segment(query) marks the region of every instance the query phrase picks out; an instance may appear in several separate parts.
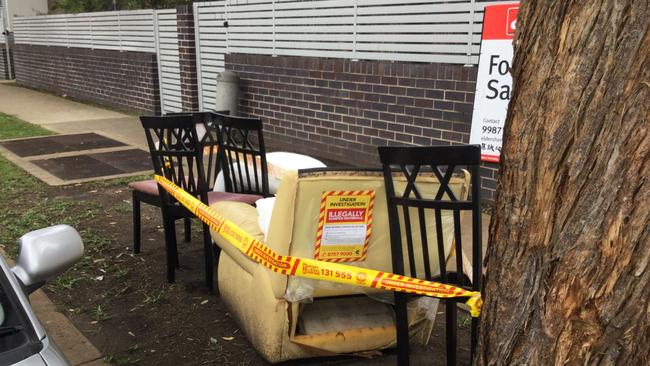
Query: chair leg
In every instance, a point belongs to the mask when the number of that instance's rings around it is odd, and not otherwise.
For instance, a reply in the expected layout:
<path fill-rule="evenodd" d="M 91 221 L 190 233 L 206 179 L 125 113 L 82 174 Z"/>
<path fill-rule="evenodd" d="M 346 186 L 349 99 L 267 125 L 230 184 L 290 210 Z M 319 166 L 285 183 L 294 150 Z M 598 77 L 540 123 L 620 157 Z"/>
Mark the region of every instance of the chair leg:
<path fill-rule="evenodd" d="M 141 221 L 140 204 L 140 200 L 136 196 L 134 191 L 132 195 L 133 219 L 133 249 L 136 254 L 140 253 L 141 247 Z"/>
<path fill-rule="evenodd" d="M 187 218 L 185 218 L 184 221 L 184 241 L 187 242 L 191 242 L 191 219 Z"/>
<path fill-rule="evenodd" d="M 205 265 L 205 274 L 206 284 L 211 294 L 214 292 L 215 262 L 214 253 L 212 247 L 212 242 L 208 225 L 203 224 L 204 249 Z"/>
<path fill-rule="evenodd" d="M 478 323 L 479 318 L 472 318 L 471 321 L 471 332 L 470 359 L 474 360 L 474 354 L 475 356 L 477 346 L 478 338 L 478 327 L 479 321 Z"/>
<path fill-rule="evenodd" d="M 446 308 L 445 312 L 446 318 L 446 322 L 445 326 L 446 330 L 446 342 L 447 364 L 449 366 L 456 365 L 457 345 L 457 306 L 455 302 L 451 301 L 446 301 Z"/>
<path fill-rule="evenodd" d="M 396 328 L 397 336 L 397 349 L 398 353 L 397 357 L 397 361 L 398 366 L 408 366 L 410 361 L 409 358 L 410 351 L 408 327 L 407 304 L 407 296 L 403 293 L 395 293 Z"/>
<path fill-rule="evenodd" d="M 171 225 L 173 229 L 173 233 L 174 253 L 174 258 L 176 270 L 180 268 L 180 264 L 178 251 L 177 246 L 176 227 L 176 220 L 171 220 Z"/>
<path fill-rule="evenodd" d="M 164 227 L 165 233 L 165 244 L 166 248 L 167 268 L 167 278 L 169 283 L 175 283 L 175 272 L 177 265 L 178 260 L 177 257 L 177 248 L 176 241 L 175 224 L 174 220 L 166 215 L 163 214 Z"/>

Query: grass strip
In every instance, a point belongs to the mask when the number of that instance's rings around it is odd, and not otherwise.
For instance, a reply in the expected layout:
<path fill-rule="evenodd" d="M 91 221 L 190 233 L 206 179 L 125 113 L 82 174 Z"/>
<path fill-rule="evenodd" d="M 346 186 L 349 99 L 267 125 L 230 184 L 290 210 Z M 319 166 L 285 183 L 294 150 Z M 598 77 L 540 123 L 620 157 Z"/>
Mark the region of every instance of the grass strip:
<path fill-rule="evenodd" d="M 34 124 L 28 123 L 13 116 L 2 113 L 0 113 L 0 140 L 12 139 L 29 137 L 53 135 L 55 133 L 51 131 Z"/>

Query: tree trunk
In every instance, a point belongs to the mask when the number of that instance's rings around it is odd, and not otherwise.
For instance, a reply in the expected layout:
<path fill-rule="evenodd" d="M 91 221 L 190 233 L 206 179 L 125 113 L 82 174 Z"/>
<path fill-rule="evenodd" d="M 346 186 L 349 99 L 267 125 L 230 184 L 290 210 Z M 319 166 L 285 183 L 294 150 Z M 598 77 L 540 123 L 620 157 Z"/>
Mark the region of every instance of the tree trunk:
<path fill-rule="evenodd" d="M 506 125 L 497 201 L 490 229 L 484 303 L 476 365 L 526 364 L 585 365 L 599 364 L 650 365 L 650 169 L 650 0 L 610 0 L 588 1 L 563 0 L 529 1 L 523 0 L 518 17 L 518 41 L 513 62 L 513 93 Z"/>

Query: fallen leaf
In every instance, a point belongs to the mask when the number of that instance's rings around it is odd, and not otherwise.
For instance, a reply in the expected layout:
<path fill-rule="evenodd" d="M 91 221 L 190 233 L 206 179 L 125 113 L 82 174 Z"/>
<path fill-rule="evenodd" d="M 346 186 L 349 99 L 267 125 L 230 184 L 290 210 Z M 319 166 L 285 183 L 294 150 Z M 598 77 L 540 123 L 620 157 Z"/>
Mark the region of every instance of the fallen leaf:
<path fill-rule="evenodd" d="M 103 275 L 101 276 L 99 276 L 95 277 L 95 280 L 100 281 L 102 281 L 104 277 Z"/>

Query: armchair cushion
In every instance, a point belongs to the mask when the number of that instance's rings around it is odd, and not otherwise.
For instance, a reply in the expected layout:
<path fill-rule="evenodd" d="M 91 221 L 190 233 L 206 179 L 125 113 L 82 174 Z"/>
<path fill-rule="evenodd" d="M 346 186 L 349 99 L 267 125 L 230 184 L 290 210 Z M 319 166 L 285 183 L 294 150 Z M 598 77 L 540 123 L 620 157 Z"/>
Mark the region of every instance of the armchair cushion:
<path fill-rule="evenodd" d="M 257 209 L 249 204 L 241 202 L 231 201 L 220 201 L 211 205 L 212 208 L 227 219 L 231 221 L 236 225 L 259 240 L 264 242 L 264 235 L 259 227 Z M 254 261 L 240 252 L 240 251 L 211 229 L 211 235 L 217 245 L 232 259 L 247 272 L 251 274 L 254 272 L 258 264 Z"/>

